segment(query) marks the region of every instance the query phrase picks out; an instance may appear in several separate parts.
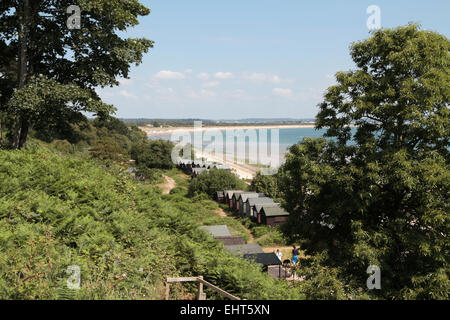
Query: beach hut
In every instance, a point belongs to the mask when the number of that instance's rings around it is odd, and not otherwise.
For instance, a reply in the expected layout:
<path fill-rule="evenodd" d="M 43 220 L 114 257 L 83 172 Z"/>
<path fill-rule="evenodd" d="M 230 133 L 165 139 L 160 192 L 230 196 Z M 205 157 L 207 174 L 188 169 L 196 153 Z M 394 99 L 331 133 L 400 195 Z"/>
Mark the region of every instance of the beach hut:
<path fill-rule="evenodd" d="M 240 236 L 225 236 L 221 237 L 215 237 L 215 239 L 221 241 L 225 246 L 236 245 L 243 245 L 245 244 L 245 240 Z"/>
<path fill-rule="evenodd" d="M 264 205 L 258 213 L 257 220 L 258 225 L 259 224 L 263 224 L 271 226 L 274 226 L 282 224 L 288 220 L 289 213 L 287 212 L 282 208 L 278 206 L 272 207 L 264 207 Z"/>
<path fill-rule="evenodd" d="M 225 199 L 225 191 L 217 191 L 215 194 L 215 200 L 219 203 L 224 203 Z"/>
<path fill-rule="evenodd" d="M 244 192 L 241 190 L 226 190 L 225 193 L 225 200 L 227 204 L 228 204 L 230 209 L 231 209 L 233 205 L 232 198 L 235 192 Z"/>
<path fill-rule="evenodd" d="M 277 278 L 281 278 L 281 267 L 282 263 L 278 258 L 275 253 L 271 252 L 273 253 L 254 253 L 244 254 L 244 259 L 250 260 L 262 265 L 263 267 L 263 271 L 268 271 L 270 267 L 277 266 L 278 266 L 278 273 Z"/>
<path fill-rule="evenodd" d="M 214 225 L 210 226 L 201 226 L 200 229 L 204 230 L 215 238 L 220 237 L 230 237 L 232 236 L 227 226 L 225 225 Z"/>
<path fill-rule="evenodd" d="M 259 212 L 263 205 L 274 206 L 279 205 L 274 202 L 272 198 L 266 197 L 261 197 L 257 198 L 251 198 L 247 199 L 246 206 L 245 217 L 249 217 L 255 220 L 257 219 L 257 212 Z"/>
<path fill-rule="evenodd" d="M 238 200 L 241 195 L 241 194 L 245 193 L 245 191 L 241 191 L 239 192 L 234 192 L 232 198 L 232 205 L 231 209 L 234 211 L 239 211 L 239 202 Z"/>
<path fill-rule="evenodd" d="M 236 255 L 241 256 L 248 254 L 253 254 L 262 253 L 264 252 L 262 248 L 259 244 L 244 244 L 240 245 L 228 245 L 226 246 L 226 250 Z"/>
<path fill-rule="evenodd" d="M 233 236 L 226 225 L 215 225 L 211 226 L 202 226 L 199 228 L 205 231 L 214 237 L 215 239 L 220 241 L 224 243 L 224 245 L 243 245 L 245 244 L 245 240 L 240 236 Z"/>
<path fill-rule="evenodd" d="M 241 194 L 238 200 L 239 202 L 239 207 L 238 205 L 239 211 L 239 212 L 243 217 L 246 211 L 247 201 L 250 198 L 258 198 L 265 197 L 264 193 L 248 192 Z"/>

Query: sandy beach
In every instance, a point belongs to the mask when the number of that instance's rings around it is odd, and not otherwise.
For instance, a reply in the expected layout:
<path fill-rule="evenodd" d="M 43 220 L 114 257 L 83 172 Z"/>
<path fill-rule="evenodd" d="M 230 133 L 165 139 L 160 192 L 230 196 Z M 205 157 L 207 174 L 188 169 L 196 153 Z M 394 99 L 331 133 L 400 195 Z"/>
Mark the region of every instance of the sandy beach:
<path fill-rule="evenodd" d="M 197 158 L 204 158 L 206 161 L 220 163 L 229 166 L 232 170 L 239 178 L 244 179 L 252 179 L 260 169 L 260 168 L 250 165 L 243 163 L 231 161 L 226 159 L 224 155 L 215 155 L 205 152 L 203 152 L 198 149 L 193 149 L 195 150 L 195 154 Z"/>
<path fill-rule="evenodd" d="M 226 126 L 204 126 L 196 130 L 207 131 L 231 130 L 235 130 L 262 129 L 271 129 L 294 128 L 314 128 L 316 124 L 308 123 L 303 124 L 281 125 L 258 125 Z M 149 136 L 156 135 L 165 135 L 170 134 L 176 131 L 180 131 L 193 132 L 195 128 L 193 126 L 185 127 L 165 127 L 159 128 L 144 126 L 139 128 L 148 134 Z"/>

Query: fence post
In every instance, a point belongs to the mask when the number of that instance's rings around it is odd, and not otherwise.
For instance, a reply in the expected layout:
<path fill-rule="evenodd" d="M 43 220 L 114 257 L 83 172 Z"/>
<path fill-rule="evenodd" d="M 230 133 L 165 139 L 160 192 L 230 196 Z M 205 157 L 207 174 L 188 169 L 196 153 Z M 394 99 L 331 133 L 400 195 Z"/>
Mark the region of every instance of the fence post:
<path fill-rule="evenodd" d="M 203 293 L 203 283 L 199 281 L 198 283 L 198 287 L 197 300 L 206 300 L 206 295 L 207 294 Z M 198 278 L 203 280 L 203 276 L 199 276 Z"/>
<path fill-rule="evenodd" d="M 169 300 L 170 288 L 170 284 L 168 281 L 166 284 L 165 299 L 168 300 Z"/>

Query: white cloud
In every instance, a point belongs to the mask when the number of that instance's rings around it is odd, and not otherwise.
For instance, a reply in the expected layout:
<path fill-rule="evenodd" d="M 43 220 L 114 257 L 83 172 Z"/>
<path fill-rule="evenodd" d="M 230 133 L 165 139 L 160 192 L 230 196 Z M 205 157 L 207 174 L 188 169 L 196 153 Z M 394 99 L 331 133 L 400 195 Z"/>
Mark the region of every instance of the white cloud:
<path fill-rule="evenodd" d="M 325 76 L 327 79 L 334 80 L 335 78 L 333 74 L 326 74 Z"/>
<path fill-rule="evenodd" d="M 246 101 L 255 101 L 259 98 L 262 98 L 261 97 L 260 95 L 258 98 L 250 95 L 245 91 L 241 89 L 236 89 L 226 93 L 226 97 L 237 100 Z"/>
<path fill-rule="evenodd" d="M 184 72 L 188 74 L 192 73 L 194 71 L 191 69 L 186 69 Z"/>
<path fill-rule="evenodd" d="M 208 81 L 210 82 L 206 82 L 202 84 L 203 87 L 208 88 L 215 87 L 219 85 L 221 83 L 217 81 Z"/>
<path fill-rule="evenodd" d="M 183 73 L 166 70 L 162 70 L 155 75 L 155 78 L 160 79 L 167 80 L 180 79 L 184 79 L 185 77 Z"/>
<path fill-rule="evenodd" d="M 262 73 L 252 73 L 250 74 L 244 74 L 243 78 L 251 81 L 262 82 L 268 81 L 267 82 L 275 83 L 279 83 L 281 82 L 281 78 L 277 75 L 268 74 Z"/>
<path fill-rule="evenodd" d="M 197 75 L 197 78 L 203 80 L 208 80 L 210 77 L 211 76 L 207 73 L 201 73 Z"/>
<path fill-rule="evenodd" d="M 131 84 L 132 80 L 130 79 L 123 78 L 119 78 L 118 80 L 119 84 L 124 86 L 127 85 Z"/>
<path fill-rule="evenodd" d="M 291 97 L 293 93 L 291 89 L 287 88 L 274 88 L 272 91 L 274 95 L 276 95 L 282 97 Z"/>
<path fill-rule="evenodd" d="M 124 97 L 134 99 L 138 98 L 135 95 L 130 93 L 126 90 L 123 90 L 119 91 L 119 94 Z"/>
<path fill-rule="evenodd" d="M 186 96 L 189 98 L 193 99 L 212 98 L 216 97 L 216 93 L 214 91 L 203 89 L 199 90 L 201 91 L 195 91 L 191 90 L 187 92 Z"/>
<path fill-rule="evenodd" d="M 229 79 L 233 77 L 233 74 L 230 72 L 219 72 L 215 73 L 215 78 L 220 79 Z"/>

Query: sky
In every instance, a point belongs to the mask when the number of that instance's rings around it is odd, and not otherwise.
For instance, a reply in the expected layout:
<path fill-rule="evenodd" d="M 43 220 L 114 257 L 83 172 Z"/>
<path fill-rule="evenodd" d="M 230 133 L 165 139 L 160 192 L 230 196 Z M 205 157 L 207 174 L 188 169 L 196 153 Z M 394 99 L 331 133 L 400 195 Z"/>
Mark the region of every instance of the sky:
<path fill-rule="evenodd" d="M 391 28 L 413 22 L 419 23 L 423 29 L 436 31 L 449 37 L 450 27 L 448 16 L 450 9 L 450 0 L 425 1 L 421 0 L 339 0 L 317 1 L 283 0 L 140 0 L 151 9 L 151 14 L 140 18 L 140 24 L 125 33 L 125 37 L 144 37 L 155 41 L 154 48 L 150 49 L 139 66 L 133 66 L 128 79 L 119 79 L 121 85 L 111 88 L 99 88 L 98 92 L 104 101 L 117 106 L 116 116 L 122 118 L 190 118 L 215 119 L 271 118 L 314 118 L 326 88 L 334 83 L 334 73 L 355 68 L 348 52 L 352 42 L 366 39 L 370 36 L 367 21 L 373 22 L 374 11 L 367 13 L 368 6 L 378 5 L 381 28 Z"/>

